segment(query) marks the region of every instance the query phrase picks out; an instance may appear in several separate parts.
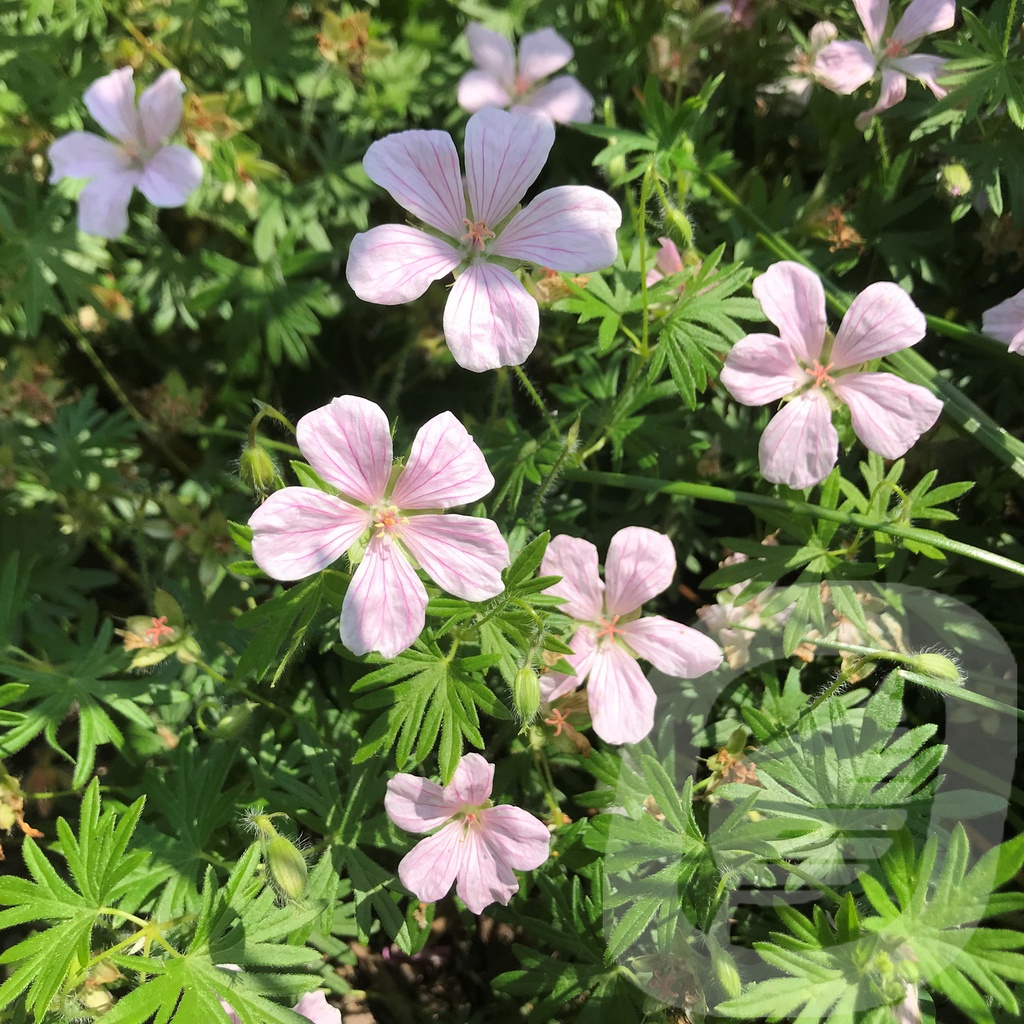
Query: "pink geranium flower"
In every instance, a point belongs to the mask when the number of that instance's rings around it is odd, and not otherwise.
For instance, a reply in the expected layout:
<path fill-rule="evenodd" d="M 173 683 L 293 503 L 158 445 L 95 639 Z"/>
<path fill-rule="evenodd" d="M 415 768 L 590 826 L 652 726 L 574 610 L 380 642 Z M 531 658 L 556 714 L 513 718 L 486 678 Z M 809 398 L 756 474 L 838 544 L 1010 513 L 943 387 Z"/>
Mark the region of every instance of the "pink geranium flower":
<path fill-rule="evenodd" d="M 767 480 L 800 489 L 824 480 L 838 459 L 838 434 L 832 422 L 832 412 L 840 403 L 849 406 L 854 432 L 868 448 L 891 460 L 901 456 L 937 421 L 943 403 L 926 389 L 888 373 L 861 371 L 862 365 L 915 344 L 925 335 L 925 319 L 905 292 L 894 283 L 872 283 L 851 304 L 835 337 L 826 329 L 825 296 L 819 277 L 799 264 L 783 260 L 756 279 L 752 288 L 768 319 L 778 327 L 781 335 L 751 334 L 739 340 L 728 355 L 721 376 L 722 383 L 741 404 L 761 406 L 785 398 L 786 404 L 769 424 L 761 438 L 759 452 L 761 473 Z"/>
<path fill-rule="evenodd" d="M 684 272 L 684 268 L 680 254 L 676 245 L 670 238 L 660 236 L 658 240 L 660 244 L 655 266 L 648 271 L 646 277 L 646 285 L 650 287 L 667 276 Z M 685 287 L 684 283 L 680 290 Z"/>
<path fill-rule="evenodd" d="M 136 107 L 132 67 L 120 68 L 90 84 L 82 99 L 93 118 L 117 140 L 117 144 L 90 132 L 74 131 L 56 140 L 47 152 L 52 165 L 51 183 L 67 178 L 91 178 L 79 196 L 78 225 L 83 232 L 109 238 L 119 237 L 128 227 L 128 204 L 135 187 L 157 207 L 181 207 L 201 182 L 202 168 L 199 158 L 186 147 L 165 144 L 181 123 L 183 87 L 178 70 L 167 70 L 142 95 Z"/>
<path fill-rule="evenodd" d="M 449 785 L 445 786 L 403 772 L 388 781 L 385 807 L 388 817 L 403 830 L 421 834 L 440 827 L 440 831 L 418 843 L 400 862 L 398 873 L 403 884 L 419 899 L 429 903 L 443 898 L 455 881 L 457 894 L 472 912 L 478 914 L 495 901 L 505 906 L 520 886 L 513 870 L 534 870 L 549 857 L 550 834 L 542 822 L 524 810 L 510 805 L 493 806 L 491 799 L 494 767 L 481 756 L 472 752 L 462 757 Z"/>
<path fill-rule="evenodd" d="M 610 542 L 603 583 L 599 575 L 597 548 L 588 541 L 563 535 L 552 538 L 540 567 L 543 575 L 560 575 L 563 580 L 544 591 L 567 599 L 561 610 L 579 623 L 569 643 L 574 653 L 566 659 L 575 669 L 575 675 L 550 674 L 556 685 L 547 684 L 549 702 L 586 682 L 589 706 L 595 732 L 609 743 L 639 742 L 653 727 L 656 694 L 636 661 L 642 657 L 666 674 L 686 678 L 699 676 L 719 666 L 723 652 L 709 637 L 690 627 L 659 616 L 640 617 L 641 605 L 670 586 L 677 565 L 673 545 L 667 536 L 643 527 L 627 527 L 617 532 Z"/>
<path fill-rule="evenodd" d="M 293 1007 L 294 1011 L 314 1024 L 342 1024 L 342 1017 L 339 1009 L 330 1005 L 322 991 L 317 991 L 306 995 Z M 220 1002 L 232 1024 L 241 1024 L 240 1019 L 227 1001 L 221 998 Z M 226 969 L 239 970 L 236 965 L 219 965 Z"/>
<path fill-rule="evenodd" d="M 916 44 L 926 35 L 950 28 L 955 21 L 955 0 L 913 0 L 891 34 L 885 34 L 890 13 L 888 0 L 854 0 L 854 4 L 864 28 L 868 43 L 842 41 L 829 43 L 818 54 L 814 67 L 818 80 L 829 89 L 841 94 L 850 94 L 881 72 L 881 84 L 879 98 L 875 106 L 857 116 L 854 124 L 863 131 L 873 116 L 899 103 L 905 96 L 908 77 L 914 78 L 929 88 L 938 99 L 944 97 L 947 91 L 935 82 L 946 62 L 939 56 L 911 53 Z"/>
<path fill-rule="evenodd" d="M 487 107 L 524 109 L 542 114 L 556 122 L 592 122 L 594 99 L 573 75 L 561 75 L 543 85 L 538 84 L 545 78 L 566 65 L 573 58 L 573 47 L 551 27 L 524 35 L 520 42 L 518 63 L 511 43 L 503 36 L 488 30 L 478 23 L 471 23 L 466 31 L 471 56 L 478 69 L 464 74 L 458 85 L 458 104 L 471 113 Z"/>
<path fill-rule="evenodd" d="M 270 495 L 251 517 L 253 560 L 271 577 L 284 581 L 302 579 L 332 564 L 346 551 L 359 563 L 344 599 L 340 625 L 342 642 L 357 655 L 375 651 L 392 658 L 413 644 L 424 627 L 427 592 L 415 569 L 420 568 L 444 590 L 468 601 L 483 601 L 502 592 L 501 570 L 510 564 L 508 548 L 495 523 L 486 519 L 442 513 L 446 508 L 478 500 L 492 489 L 494 480 L 476 443 L 450 412 L 442 412 L 419 430 L 404 466 L 395 465 L 388 419 L 377 404 L 347 395 L 302 417 L 297 426 L 297 442 L 305 458 L 324 481 L 339 492 L 336 496 L 311 487 L 287 487 Z"/>
<path fill-rule="evenodd" d="M 801 111 L 808 106 L 816 77 L 815 63 L 820 52 L 838 36 L 838 30 L 834 24 L 826 21 L 816 23 L 807 35 L 806 47 L 797 46 L 791 51 L 788 74 L 777 81 L 761 86 L 759 90 L 763 95 L 776 97 L 793 112 Z"/>
<path fill-rule="evenodd" d="M 458 271 L 444 310 L 443 331 L 455 360 L 474 372 L 522 363 L 535 347 L 539 329 L 539 307 L 512 270 L 522 261 L 573 273 L 597 270 L 612 264 L 617 253 L 616 230 L 622 221 L 620 208 L 608 195 L 588 186 L 561 186 L 544 191 L 516 214 L 516 206 L 542 169 L 554 139 L 554 127 L 548 118 L 487 108 L 471 117 L 466 128 L 466 179 L 464 184 L 454 143 L 446 132 L 415 130 L 393 134 L 371 144 L 363 162 L 367 175 L 428 226 L 384 225 L 356 235 L 351 244 L 346 274 L 354 292 L 364 300 L 391 305 L 418 298 L 432 282 Z"/>
<path fill-rule="evenodd" d="M 1024 289 L 1012 297 L 986 311 L 983 315 L 983 332 L 998 340 L 1009 345 L 1009 351 L 1024 355 Z"/>

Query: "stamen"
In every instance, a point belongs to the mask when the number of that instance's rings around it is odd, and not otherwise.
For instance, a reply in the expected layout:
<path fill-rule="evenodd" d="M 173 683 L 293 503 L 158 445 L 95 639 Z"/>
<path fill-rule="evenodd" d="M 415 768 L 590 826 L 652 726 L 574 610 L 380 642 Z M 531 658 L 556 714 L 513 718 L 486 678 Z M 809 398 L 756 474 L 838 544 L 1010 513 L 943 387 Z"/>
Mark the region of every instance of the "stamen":
<path fill-rule="evenodd" d="M 905 43 L 900 39 L 896 37 L 891 37 L 887 42 L 884 52 L 884 56 L 888 58 L 899 58 L 907 55 L 908 49 Z"/>
<path fill-rule="evenodd" d="M 486 224 L 483 220 L 474 222 L 467 218 L 464 218 L 464 224 L 469 230 L 459 239 L 463 242 L 467 242 L 473 248 L 483 251 L 487 240 L 495 237 L 495 233 L 487 228 Z"/>
<path fill-rule="evenodd" d="M 557 708 L 551 708 L 551 717 L 544 719 L 544 723 L 554 726 L 554 736 L 559 736 L 564 728 L 567 724 L 568 714 L 563 712 Z"/>
<path fill-rule="evenodd" d="M 823 367 L 818 359 L 815 359 L 812 365 L 803 369 L 813 378 L 813 387 L 820 387 L 824 385 L 829 385 L 834 383 L 834 378 L 828 372 L 832 367 L 831 363 Z"/>
<path fill-rule="evenodd" d="M 600 620 L 603 628 L 598 631 L 597 636 L 599 638 L 606 636 L 614 643 L 616 634 L 624 632 L 616 626 L 621 615 L 615 615 L 610 622 L 605 620 Z"/>
<path fill-rule="evenodd" d="M 374 518 L 374 528 L 380 531 L 382 535 L 389 535 L 407 522 L 407 518 L 401 515 L 400 509 L 393 505 L 377 508 Z"/>

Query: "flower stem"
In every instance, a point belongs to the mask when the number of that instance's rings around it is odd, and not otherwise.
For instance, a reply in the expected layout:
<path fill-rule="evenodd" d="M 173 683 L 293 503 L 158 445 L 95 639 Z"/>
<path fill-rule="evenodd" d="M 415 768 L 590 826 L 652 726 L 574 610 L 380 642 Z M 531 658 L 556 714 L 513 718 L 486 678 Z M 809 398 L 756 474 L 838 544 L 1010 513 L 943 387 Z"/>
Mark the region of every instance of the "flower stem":
<path fill-rule="evenodd" d="M 874 119 L 875 135 L 877 139 L 883 174 L 887 174 L 891 166 L 891 160 L 886 140 L 884 125 L 877 115 Z"/>
<path fill-rule="evenodd" d="M 640 281 L 642 305 L 642 322 L 640 343 L 637 353 L 643 361 L 649 356 L 649 315 L 648 292 L 646 278 L 647 249 L 646 228 L 646 220 L 647 204 L 649 200 L 651 179 L 655 173 L 652 161 L 648 166 L 643 176 L 638 215 L 638 233 L 640 253 L 640 264 L 641 272 Z"/>
<path fill-rule="evenodd" d="M 525 373 L 520 365 L 514 365 L 512 368 L 523 387 L 541 412 L 551 430 L 556 434 L 561 434 L 557 423 L 534 386 Z"/>
<path fill-rule="evenodd" d="M 174 65 L 164 53 L 141 32 L 127 17 L 118 15 L 118 19 L 126 30 L 143 48 L 149 54 L 163 67 L 168 70 L 175 70 Z"/>
<path fill-rule="evenodd" d="M 1002 53 L 1005 58 L 1008 54 L 1010 40 L 1016 12 L 1017 0 L 1010 0 L 1002 44 Z"/>

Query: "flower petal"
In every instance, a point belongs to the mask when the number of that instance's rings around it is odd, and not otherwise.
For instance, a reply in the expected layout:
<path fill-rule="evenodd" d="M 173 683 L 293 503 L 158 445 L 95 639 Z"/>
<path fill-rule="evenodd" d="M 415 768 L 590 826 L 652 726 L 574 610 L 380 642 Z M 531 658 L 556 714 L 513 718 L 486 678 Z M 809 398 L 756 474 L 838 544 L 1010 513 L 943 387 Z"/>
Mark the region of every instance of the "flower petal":
<path fill-rule="evenodd" d="M 555 137 L 554 127 L 549 119 L 535 115 L 515 114 L 493 108 L 485 108 L 472 116 L 467 124 L 465 139 L 466 183 L 474 222 L 483 222 L 492 230 L 512 211 L 542 170 Z"/>
<path fill-rule="evenodd" d="M 667 237 L 659 237 L 660 248 L 656 260 L 656 265 L 663 275 L 669 275 L 682 272 L 684 268 L 680 254 L 676 245 L 673 240 Z"/>
<path fill-rule="evenodd" d="M 944 73 L 944 69 L 947 62 L 944 58 L 927 54 L 913 54 L 890 61 L 891 66 L 898 71 L 921 82 L 939 99 L 947 95 L 947 90 L 936 82 L 936 78 Z"/>
<path fill-rule="evenodd" d="M 896 70 L 887 67 L 882 73 L 879 98 L 875 105 L 857 115 L 854 122 L 858 130 L 864 131 L 874 116 L 896 105 L 904 99 L 906 92 L 907 76 Z"/>
<path fill-rule="evenodd" d="M 61 137 L 51 144 L 47 153 L 52 166 L 49 182 L 54 183 L 65 178 L 92 178 L 99 175 L 115 175 L 128 169 L 132 161 L 123 148 L 90 132 L 74 131 Z"/>
<path fill-rule="evenodd" d="M 574 653 L 563 658 L 574 668 L 574 674 L 565 678 L 575 680 L 572 687 L 559 687 L 557 693 L 553 693 L 549 699 L 568 692 L 583 684 L 591 671 L 598 648 L 598 642 L 595 628 L 584 624 L 579 627 L 569 642 L 570 647 Z"/>
<path fill-rule="evenodd" d="M 519 887 L 517 878 L 509 865 L 495 856 L 494 851 L 484 839 L 479 828 L 470 827 L 466 832 L 463 847 L 462 862 L 459 869 L 456 890 L 458 895 L 473 913 L 479 914 L 488 906 L 495 902 L 506 905 Z"/>
<path fill-rule="evenodd" d="M 890 460 L 900 457 L 912 447 L 923 433 L 934 425 L 943 408 L 943 402 L 925 388 L 908 382 L 890 373 L 867 372 L 844 375 L 837 378 L 831 389 L 850 407 L 854 432 L 867 448 Z"/>
<path fill-rule="evenodd" d="M 302 417 L 296 427 L 297 443 L 307 461 L 321 477 L 348 497 L 372 506 L 383 499 L 392 468 L 393 454 L 389 422 L 382 409 L 374 403 L 356 396 L 342 396 Z"/>
<path fill-rule="evenodd" d="M 305 1017 L 313 1024 L 342 1024 L 342 1018 L 340 1010 L 328 1003 L 322 990 L 305 994 L 294 1008 L 295 1012 Z"/>
<path fill-rule="evenodd" d="M 457 91 L 457 101 L 459 106 L 470 113 L 474 113 L 486 107 L 506 108 L 511 102 L 511 96 L 492 74 L 485 71 L 476 70 L 465 73 L 459 81 Z"/>
<path fill-rule="evenodd" d="M 434 835 L 420 841 L 401 861 L 398 868 L 398 874 L 402 884 L 420 900 L 433 903 L 447 895 L 461 868 L 465 845 L 463 841 L 464 823 L 452 821 Z"/>
<path fill-rule="evenodd" d="M 93 179 L 79 194 L 78 227 L 82 232 L 111 239 L 121 236 L 128 228 L 128 206 L 133 191 L 140 178 L 140 172 L 136 170 L 127 170 L 112 174 L 103 174 Z"/>
<path fill-rule="evenodd" d="M 1011 352 L 1024 352 L 1024 289 L 1012 297 L 987 310 L 983 315 L 983 332 L 1009 346 Z"/>
<path fill-rule="evenodd" d="M 194 153 L 185 147 L 175 145 L 162 147 L 146 164 L 138 184 L 139 189 L 154 206 L 165 208 L 182 206 L 199 185 L 202 178 L 202 163 Z"/>
<path fill-rule="evenodd" d="M 825 297 L 821 282 L 816 274 L 799 264 L 791 261 L 782 261 L 774 264 L 754 281 L 752 290 L 768 319 L 779 328 L 780 334 L 788 349 L 804 362 L 809 363 L 820 356 L 826 331 Z"/>
<path fill-rule="evenodd" d="M 613 263 L 618 252 L 616 233 L 622 218 L 621 209 L 609 195 L 589 186 L 561 186 L 543 191 L 513 218 L 490 247 L 490 253 L 522 260 L 559 271 L 579 273 L 602 269 Z"/>
<path fill-rule="evenodd" d="M 671 584 L 676 568 L 676 557 L 674 547 L 670 539 L 657 531 L 643 527 L 625 527 L 612 536 L 605 564 L 605 609 L 609 616 L 628 614 L 667 588 Z"/>
<path fill-rule="evenodd" d="M 516 104 L 513 110 L 528 110 L 540 114 L 558 123 L 589 123 L 593 121 L 594 98 L 574 76 L 564 75 L 554 79 L 533 91 Z"/>
<path fill-rule="evenodd" d="M 458 155 L 454 142 L 447 132 L 431 130 L 410 130 L 389 135 L 371 144 L 364 157 L 363 166 L 369 178 L 375 183 L 388 191 L 403 208 L 454 239 L 460 238 L 465 232 L 466 207 Z"/>
<path fill-rule="evenodd" d="M 331 565 L 347 551 L 372 524 L 367 512 L 314 488 L 304 487 L 287 487 L 270 495 L 248 520 L 253 531 L 252 546 L 253 559 L 266 574 L 277 580 L 288 581 L 303 579 Z"/>
<path fill-rule="evenodd" d="M 562 576 L 561 581 L 545 589 L 544 593 L 556 595 L 567 600 L 560 610 L 578 621 L 596 622 L 601 616 L 603 606 L 605 585 L 600 578 L 598 550 L 590 541 L 565 535 L 557 535 L 549 542 L 539 570 L 543 576 Z"/>
<path fill-rule="evenodd" d="M 647 616 L 619 626 L 625 642 L 638 655 L 666 674 L 682 678 L 693 678 L 714 670 L 722 663 L 723 653 L 719 646 L 707 635 L 691 627 L 657 616 Z"/>
<path fill-rule="evenodd" d="M 511 42 L 503 36 L 487 29 L 482 24 L 474 22 L 467 27 L 466 35 L 471 57 L 476 66 L 491 75 L 494 79 L 508 88 L 512 87 L 515 77 L 515 53 Z"/>
<path fill-rule="evenodd" d="M 400 773 L 388 780 L 385 798 L 385 810 L 390 820 L 400 828 L 413 833 L 424 833 L 441 826 L 461 808 L 462 801 L 438 784 L 429 780 L 406 773 Z"/>
<path fill-rule="evenodd" d="M 539 307 L 520 282 L 510 271 L 498 265 L 481 262 L 474 264 L 458 277 L 448 297 L 443 318 L 443 326 L 445 337 L 454 358 L 464 368 L 478 372 L 522 363 L 535 348 L 539 331 Z"/>
<path fill-rule="evenodd" d="M 863 25 L 867 36 L 873 46 L 877 48 L 881 41 L 885 30 L 889 12 L 889 0 L 854 0 L 854 6 Z"/>
<path fill-rule="evenodd" d="M 618 744 L 639 742 L 653 729 L 656 694 L 634 658 L 620 646 L 613 644 L 600 650 L 595 657 L 587 686 L 588 701 L 594 729 L 598 736 L 610 743 Z"/>
<path fill-rule="evenodd" d="M 540 30 L 522 35 L 519 47 L 518 74 L 519 79 L 531 85 L 561 69 L 572 59 L 574 52 L 568 41 L 552 28 L 547 27 Z"/>
<path fill-rule="evenodd" d="M 342 644 L 358 656 L 375 650 L 387 658 L 392 658 L 412 646 L 424 628 L 427 597 L 425 588 L 402 551 L 389 538 L 373 537 L 354 575 L 344 599 L 340 623 Z"/>
<path fill-rule="evenodd" d="M 461 758 L 450 782 L 445 788 L 445 792 L 449 799 L 458 801 L 460 807 L 465 806 L 476 807 L 482 804 L 490 797 L 493 785 L 494 765 L 487 762 L 479 753 L 468 753 Z"/>
<path fill-rule="evenodd" d="M 814 61 L 813 68 L 815 78 L 825 87 L 839 94 L 848 95 L 873 78 L 877 67 L 875 59 L 870 50 L 860 42 L 850 41 L 840 41 L 827 44 L 820 51 Z"/>
<path fill-rule="evenodd" d="M 481 811 L 481 834 L 496 857 L 517 870 L 534 870 L 548 859 L 550 852 L 550 835 L 546 826 L 532 814 L 520 808 L 509 805 L 501 805 Z"/>
<path fill-rule="evenodd" d="M 768 404 L 783 397 L 810 380 L 807 374 L 799 365 L 796 359 L 805 357 L 802 351 L 796 351 L 782 338 L 765 334 L 752 334 L 743 338 L 735 344 L 727 356 L 720 376 L 721 382 L 735 399 L 743 404 L 752 406 Z"/>
<path fill-rule="evenodd" d="M 929 34 L 947 29 L 953 26 L 955 19 L 956 5 L 955 0 L 912 0 L 893 32 L 893 38 L 905 45 L 912 44 Z"/>
<path fill-rule="evenodd" d="M 890 281 L 870 285 L 855 297 L 844 317 L 836 337 L 831 356 L 831 363 L 837 368 L 851 367 L 895 352 L 914 345 L 925 336 L 926 322 L 923 315 L 903 289 Z"/>
<path fill-rule="evenodd" d="M 410 454 L 392 491 L 391 500 L 401 509 L 444 509 L 480 499 L 494 487 L 494 481 L 482 452 L 461 422 L 447 410 L 434 417 L 422 426 L 415 437 Z"/>
<path fill-rule="evenodd" d="M 761 473 L 769 482 L 788 485 L 797 489 L 803 489 L 823 480 L 835 465 L 838 455 L 838 435 L 832 423 L 830 405 L 820 389 L 815 388 L 789 402 L 769 423 L 760 440 L 759 455 Z"/>
<path fill-rule="evenodd" d="M 356 235 L 350 245 L 346 271 L 347 280 L 357 296 L 365 301 L 388 305 L 408 302 L 421 296 L 433 281 L 439 280 L 451 272 L 462 262 L 463 254 L 448 242 L 408 225 L 382 225 Z"/>
<path fill-rule="evenodd" d="M 508 547 L 496 524 L 487 519 L 451 514 L 413 516 L 401 527 L 401 540 L 427 574 L 445 591 L 468 601 L 483 601 L 496 596 L 505 590 L 500 572 L 510 564 Z"/>
<path fill-rule="evenodd" d="M 176 132 L 182 116 L 182 99 L 185 89 L 178 70 L 168 69 L 155 82 L 142 93 L 138 105 L 139 118 L 145 140 L 149 148 L 154 149 Z"/>
<path fill-rule="evenodd" d="M 83 100 L 91 116 L 109 134 L 121 141 L 138 148 L 144 147 L 145 141 L 135 101 L 135 91 L 131 66 L 118 69 L 95 81 L 84 91 Z"/>

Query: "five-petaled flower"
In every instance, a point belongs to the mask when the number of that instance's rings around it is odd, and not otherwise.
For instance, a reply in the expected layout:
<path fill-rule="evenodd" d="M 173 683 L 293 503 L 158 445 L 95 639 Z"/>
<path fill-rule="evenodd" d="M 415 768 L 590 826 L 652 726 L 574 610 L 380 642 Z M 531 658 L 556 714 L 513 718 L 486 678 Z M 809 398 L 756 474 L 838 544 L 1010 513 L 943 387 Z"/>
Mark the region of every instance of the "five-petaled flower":
<path fill-rule="evenodd" d="M 983 315 L 983 329 L 985 333 L 1009 346 L 1009 351 L 1024 355 L 1024 289 L 1010 298 L 987 310 Z"/>
<path fill-rule="evenodd" d="M 346 269 L 348 281 L 360 299 L 390 305 L 418 298 L 431 283 L 458 269 L 442 318 L 445 337 L 457 363 L 475 372 L 523 362 L 536 346 L 539 328 L 539 307 L 512 270 L 522 261 L 576 274 L 601 269 L 613 262 L 617 253 L 616 230 L 621 222 L 621 210 L 609 195 L 589 186 L 561 186 L 544 191 L 516 214 L 514 210 L 542 169 L 554 139 L 554 126 L 547 118 L 486 108 L 470 118 L 466 130 L 466 180 L 464 186 L 454 141 L 445 131 L 412 130 L 390 135 L 371 144 L 363 161 L 367 175 L 428 226 L 425 230 L 406 225 L 383 225 L 354 236 Z"/>
<path fill-rule="evenodd" d="M 415 569 L 419 567 L 444 590 L 471 602 L 489 599 L 504 590 L 500 571 L 509 565 L 509 550 L 495 523 L 487 519 L 443 513 L 446 508 L 478 500 L 495 485 L 478 445 L 449 411 L 435 416 L 418 431 L 405 466 L 395 465 L 388 419 L 378 405 L 354 396 L 343 396 L 301 418 L 297 426 L 297 444 L 310 465 L 338 496 L 310 487 L 287 487 L 270 495 L 251 517 L 253 559 L 269 576 L 282 581 L 302 579 L 328 566 L 347 551 L 359 562 L 344 599 L 340 621 L 341 641 L 357 655 L 375 651 L 392 658 L 413 644 L 424 627 L 427 592 Z"/>
<path fill-rule="evenodd" d="M 339 1009 L 330 1005 L 322 991 L 316 991 L 307 994 L 293 1007 L 294 1011 L 314 1024 L 342 1024 L 342 1017 Z M 220 998 L 220 1003 L 232 1024 L 241 1024 L 240 1020 L 227 1000 Z M 222 964 L 221 969 L 239 971 L 238 965 Z"/>
<path fill-rule="evenodd" d="M 539 113 L 559 123 L 593 121 L 593 96 L 572 75 L 561 75 L 542 85 L 540 81 L 566 65 L 573 57 L 573 46 L 551 27 L 524 35 L 520 41 L 518 63 L 511 43 L 503 36 L 488 30 L 478 23 L 471 23 L 466 31 L 470 52 L 477 69 L 466 73 L 458 83 L 458 105 L 471 113 L 487 107 L 524 109 Z"/>
<path fill-rule="evenodd" d="M 881 72 L 880 94 L 876 105 L 856 116 L 855 125 L 863 131 L 873 116 L 899 103 L 905 96 L 908 76 L 920 81 L 938 98 L 944 97 L 947 91 L 935 82 L 946 62 L 938 56 L 912 53 L 914 47 L 925 35 L 951 28 L 955 19 L 955 0 L 913 0 L 891 33 L 886 35 L 889 12 L 889 0 L 854 0 L 854 5 L 864 27 L 868 43 L 849 41 L 831 42 L 818 53 L 814 66 L 815 75 L 824 86 L 840 94 L 850 94 Z"/>
<path fill-rule="evenodd" d="M 915 344 L 925 335 L 925 319 L 906 293 L 894 283 L 872 283 L 853 300 L 835 337 L 827 330 L 824 291 L 818 276 L 798 263 L 784 261 L 775 264 L 754 281 L 753 290 L 767 318 L 778 327 L 781 335 L 751 334 L 738 341 L 728 355 L 721 376 L 722 383 L 741 404 L 762 405 L 785 399 L 786 404 L 767 426 L 759 445 L 760 470 L 768 481 L 802 489 L 824 480 L 838 459 L 838 434 L 832 422 L 833 409 L 843 403 L 849 407 L 854 433 L 871 450 L 890 460 L 901 456 L 937 421 L 943 403 L 925 388 L 907 382 L 890 373 L 861 371 L 862 365 Z"/>
<path fill-rule="evenodd" d="M 505 906 L 520 886 L 513 870 L 532 870 L 540 866 L 549 856 L 550 835 L 541 821 L 523 809 L 508 805 L 493 806 L 490 796 L 492 790 L 494 767 L 477 753 L 463 755 L 447 787 L 403 772 L 388 781 L 385 808 L 388 816 L 400 829 L 421 834 L 440 827 L 439 831 L 418 843 L 400 862 L 398 872 L 401 881 L 420 901 L 431 902 L 441 899 L 456 882 L 456 892 L 471 911 L 478 914 L 495 901 Z"/>
<path fill-rule="evenodd" d="M 667 536 L 643 527 L 627 527 L 614 534 L 609 546 L 604 582 L 600 579 L 597 548 L 587 540 L 562 535 L 552 538 L 541 564 L 542 575 L 561 575 L 563 580 L 544 591 L 567 599 L 561 609 L 578 623 L 570 642 L 573 654 L 566 659 L 575 669 L 575 675 L 548 674 L 546 691 L 549 702 L 586 682 L 589 706 L 595 732 L 609 743 L 639 742 L 653 728 L 656 693 L 636 662 L 642 657 L 664 673 L 683 678 L 697 677 L 719 666 L 723 652 L 709 637 L 690 627 L 659 616 L 640 617 L 641 605 L 670 586 L 677 565 L 673 545 Z"/>
<path fill-rule="evenodd" d="M 52 164 L 51 183 L 66 178 L 91 178 L 79 196 L 78 225 L 83 232 L 113 239 L 124 233 L 128 225 L 128 205 L 134 188 L 138 188 L 148 200 L 158 207 L 181 207 L 200 183 L 203 169 L 199 158 L 186 147 L 166 144 L 166 140 L 176 131 L 181 120 L 183 87 L 178 70 L 167 70 L 141 96 L 136 106 L 132 67 L 123 67 L 97 80 L 86 89 L 83 100 L 93 119 L 119 142 L 115 143 L 87 131 L 74 131 L 54 141 L 47 153 Z"/>

